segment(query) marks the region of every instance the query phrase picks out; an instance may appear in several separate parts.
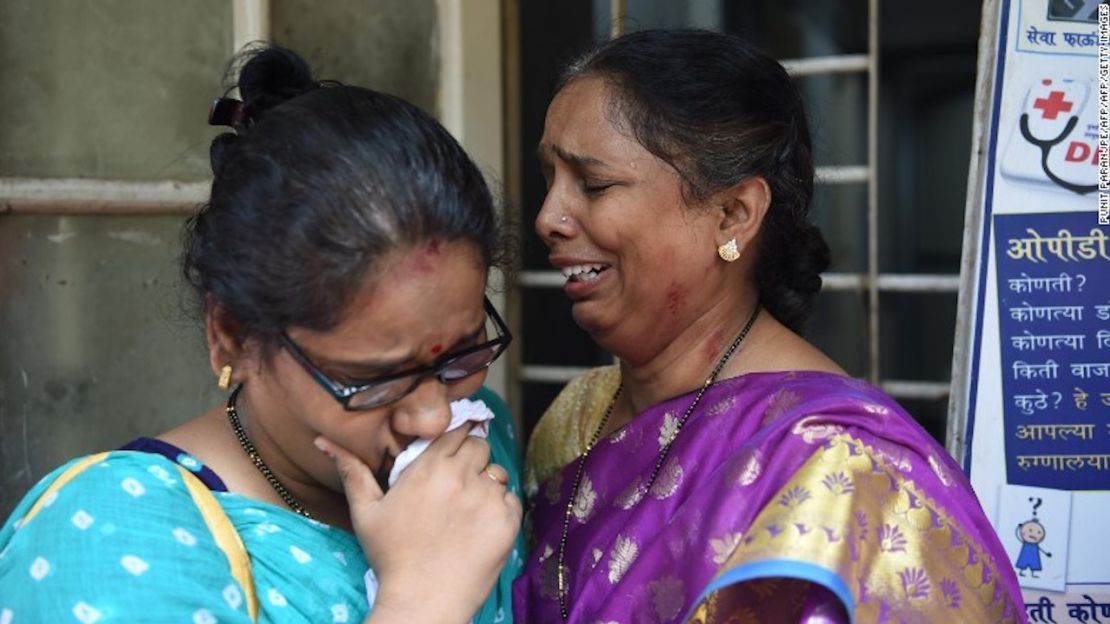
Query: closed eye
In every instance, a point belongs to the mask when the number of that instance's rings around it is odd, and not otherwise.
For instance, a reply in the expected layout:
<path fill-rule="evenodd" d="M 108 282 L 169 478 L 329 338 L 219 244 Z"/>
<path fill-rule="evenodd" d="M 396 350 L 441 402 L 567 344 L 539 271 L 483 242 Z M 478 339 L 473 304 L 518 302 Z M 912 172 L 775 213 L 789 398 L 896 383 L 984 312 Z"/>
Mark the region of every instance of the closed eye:
<path fill-rule="evenodd" d="M 348 387 L 356 387 L 374 383 L 378 378 L 390 376 L 422 367 L 409 360 L 396 365 L 380 369 L 362 369 L 355 372 L 348 370 L 326 371 L 332 376 L 334 380 Z M 437 364 L 452 358 L 460 351 L 477 344 L 486 337 L 486 328 L 484 322 L 472 332 L 460 338 L 443 354 L 434 361 Z"/>
<path fill-rule="evenodd" d="M 603 181 L 591 181 L 587 180 L 582 182 L 581 187 L 584 193 L 588 195 L 594 195 L 602 193 L 617 184 L 615 182 Z"/>

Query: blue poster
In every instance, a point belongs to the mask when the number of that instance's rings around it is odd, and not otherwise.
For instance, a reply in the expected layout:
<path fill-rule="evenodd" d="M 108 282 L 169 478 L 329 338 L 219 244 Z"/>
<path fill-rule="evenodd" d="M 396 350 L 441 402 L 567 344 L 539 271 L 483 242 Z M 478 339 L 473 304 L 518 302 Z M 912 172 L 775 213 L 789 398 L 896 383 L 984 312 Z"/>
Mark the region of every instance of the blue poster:
<path fill-rule="evenodd" d="M 1110 238 L 1090 211 L 1043 214 L 996 214 L 994 218 L 999 300 L 999 314 L 1007 483 L 1066 490 L 1110 490 Z"/>

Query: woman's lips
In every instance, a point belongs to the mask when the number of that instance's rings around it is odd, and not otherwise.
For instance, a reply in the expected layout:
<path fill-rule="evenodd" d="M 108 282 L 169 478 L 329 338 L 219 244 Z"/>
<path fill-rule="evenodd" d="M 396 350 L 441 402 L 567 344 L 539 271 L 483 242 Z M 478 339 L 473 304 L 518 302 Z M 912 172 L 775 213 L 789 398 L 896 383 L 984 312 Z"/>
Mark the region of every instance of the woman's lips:
<path fill-rule="evenodd" d="M 388 478 L 393 466 L 395 459 L 394 455 L 386 453 L 383 458 L 378 470 L 373 473 L 375 480 L 378 484 L 384 494 L 389 489 Z"/>
<path fill-rule="evenodd" d="M 564 292 L 572 299 L 579 299 L 586 296 L 605 280 L 612 265 L 588 259 L 565 256 L 553 255 L 548 258 L 552 265 L 561 272 L 566 281 L 563 286 Z"/>
<path fill-rule="evenodd" d="M 580 300 L 588 296 L 595 291 L 609 279 L 610 271 L 608 267 L 604 267 L 599 270 L 592 270 L 584 271 L 574 274 L 568 278 L 563 287 L 564 292 L 573 300 Z"/>
<path fill-rule="evenodd" d="M 589 263 L 561 267 L 560 271 L 568 281 L 590 281 L 597 278 L 600 273 L 608 269 L 608 265 L 597 263 Z"/>

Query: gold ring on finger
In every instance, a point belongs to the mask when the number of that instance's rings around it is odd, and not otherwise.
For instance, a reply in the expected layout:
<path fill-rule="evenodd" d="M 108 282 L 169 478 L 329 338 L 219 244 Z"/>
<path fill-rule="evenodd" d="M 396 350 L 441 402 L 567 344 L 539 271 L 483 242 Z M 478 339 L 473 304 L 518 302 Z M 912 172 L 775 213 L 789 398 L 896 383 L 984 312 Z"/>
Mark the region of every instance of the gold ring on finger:
<path fill-rule="evenodd" d="M 493 464 L 489 464 L 491 465 L 487 465 L 483 472 L 485 474 L 492 480 L 501 485 L 507 485 L 508 481 L 506 477 L 502 476 L 499 470 L 496 474 L 493 469 L 492 471 Z"/>

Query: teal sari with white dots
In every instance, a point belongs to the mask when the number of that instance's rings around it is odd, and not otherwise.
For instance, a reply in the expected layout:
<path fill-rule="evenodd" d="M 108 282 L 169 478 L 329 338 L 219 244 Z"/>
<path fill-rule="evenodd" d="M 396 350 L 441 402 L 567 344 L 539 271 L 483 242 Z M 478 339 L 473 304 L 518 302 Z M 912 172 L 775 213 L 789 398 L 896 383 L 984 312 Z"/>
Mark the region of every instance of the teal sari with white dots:
<path fill-rule="evenodd" d="M 229 566 L 228 552 L 221 548 L 186 485 L 179 466 L 198 473 L 204 466 L 186 454 L 174 461 L 162 455 L 131 451 L 114 451 L 97 458 L 60 488 L 48 489 L 65 470 L 83 458 L 76 459 L 49 474 L 24 497 L 0 531 L 0 624 L 27 622 L 191 622 L 195 624 L 251 622 L 246 591 Z M 213 491 L 213 495 L 247 551 L 260 622 L 361 622 L 369 612 L 364 581 L 368 564 L 353 533 L 301 517 L 287 509 L 228 492 Z M 491 460 L 509 470 L 511 490 L 520 495 L 521 457 L 510 414 L 501 399 L 484 387 L 473 398 L 483 400 L 496 415 L 490 427 Z M 512 622 L 511 584 L 522 568 L 526 552 L 520 535 L 492 593 L 472 621 L 490 623 Z M 435 588 L 428 588 L 428 600 L 435 600 Z M 24 525 L 22 521 L 34 508 L 33 518 Z"/>

